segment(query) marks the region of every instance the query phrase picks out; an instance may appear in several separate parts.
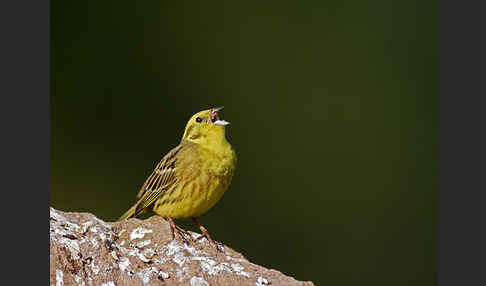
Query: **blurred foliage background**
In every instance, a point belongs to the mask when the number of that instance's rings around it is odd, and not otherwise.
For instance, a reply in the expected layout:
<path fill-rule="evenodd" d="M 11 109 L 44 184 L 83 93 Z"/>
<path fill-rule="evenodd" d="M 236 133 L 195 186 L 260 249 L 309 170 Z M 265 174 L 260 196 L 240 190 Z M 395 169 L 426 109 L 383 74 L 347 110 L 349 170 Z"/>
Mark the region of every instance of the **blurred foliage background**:
<path fill-rule="evenodd" d="M 91 212 L 108 221 L 116 220 L 132 203 L 141 185 L 164 154 L 178 144 L 186 122 L 194 112 L 214 106 L 225 105 L 222 117 L 231 122 L 226 134 L 239 156 L 238 168 L 230 188 L 219 203 L 200 219 L 214 237 L 242 252 L 253 262 L 277 269 L 300 280 L 311 280 L 320 285 L 435 285 L 435 235 L 437 170 L 437 2 L 409 1 L 220 1 L 52 1 L 51 5 L 51 129 L 50 204 L 59 210 Z M 180 220 L 181 226 L 197 230 L 191 221 Z"/>

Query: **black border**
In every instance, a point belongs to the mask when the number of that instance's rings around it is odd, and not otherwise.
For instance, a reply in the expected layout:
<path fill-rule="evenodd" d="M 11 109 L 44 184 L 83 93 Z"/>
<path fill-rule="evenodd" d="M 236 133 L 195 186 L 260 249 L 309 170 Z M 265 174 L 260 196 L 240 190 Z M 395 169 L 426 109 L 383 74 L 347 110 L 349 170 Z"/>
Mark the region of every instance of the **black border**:
<path fill-rule="evenodd" d="M 486 120 L 484 115 L 486 105 L 482 103 L 486 94 L 484 87 L 486 61 L 484 55 L 486 48 L 484 41 L 486 23 L 484 19 L 484 8 L 473 5 L 473 1 L 462 2 L 441 0 L 439 4 L 439 44 L 439 165 L 437 243 L 438 284 L 442 286 L 449 285 L 486 285 L 485 264 L 486 259 L 485 210 L 485 195 L 486 190 L 484 165 L 486 161 L 485 151 L 486 143 L 484 137 Z"/>
<path fill-rule="evenodd" d="M 49 89 L 49 1 L 33 1 L 27 2 L 5 1 L 0 5 L 1 55 L 0 68 L 2 72 L 0 91 L 2 98 L 1 110 L 2 134 L 2 182 L 1 187 L 4 212 L 2 223 L 3 245 L 8 254 L 3 256 L 8 270 L 4 271 L 6 279 L 13 279 L 14 284 L 32 285 L 43 284 L 43 277 L 49 278 L 49 263 L 46 258 L 49 254 L 49 219 L 48 215 L 49 195 L 48 187 L 49 183 L 50 142 Z"/>

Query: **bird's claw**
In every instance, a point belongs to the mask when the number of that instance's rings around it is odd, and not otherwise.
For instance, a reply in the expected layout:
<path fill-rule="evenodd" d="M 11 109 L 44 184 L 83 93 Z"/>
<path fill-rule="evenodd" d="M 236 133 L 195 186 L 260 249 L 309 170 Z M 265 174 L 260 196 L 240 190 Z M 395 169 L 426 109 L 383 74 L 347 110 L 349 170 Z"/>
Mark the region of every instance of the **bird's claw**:
<path fill-rule="evenodd" d="M 210 236 L 209 233 L 206 232 L 202 234 L 195 240 L 201 241 L 199 240 L 207 239 L 211 245 L 213 245 L 218 251 L 223 252 L 224 252 L 224 248 L 222 244 L 214 241 Z"/>

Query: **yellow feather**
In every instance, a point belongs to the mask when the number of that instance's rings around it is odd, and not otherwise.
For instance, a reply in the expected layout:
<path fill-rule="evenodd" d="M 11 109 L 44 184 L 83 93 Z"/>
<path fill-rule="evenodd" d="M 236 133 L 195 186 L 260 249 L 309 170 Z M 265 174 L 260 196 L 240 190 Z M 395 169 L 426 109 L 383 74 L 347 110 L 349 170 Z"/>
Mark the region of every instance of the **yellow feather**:
<path fill-rule="evenodd" d="M 196 218 L 204 213 L 217 203 L 230 185 L 236 166 L 236 156 L 234 151 L 225 136 L 225 126 L 229 123 L 219 119 L 214 108 L 196 113 L 187 123 L 181 143 L 165 155 L 143 185 L 137 196 L 137 201 L 119 220 L 139 215 L 150 208 L 157 214 L 163 217 L 174 218 Z"/>

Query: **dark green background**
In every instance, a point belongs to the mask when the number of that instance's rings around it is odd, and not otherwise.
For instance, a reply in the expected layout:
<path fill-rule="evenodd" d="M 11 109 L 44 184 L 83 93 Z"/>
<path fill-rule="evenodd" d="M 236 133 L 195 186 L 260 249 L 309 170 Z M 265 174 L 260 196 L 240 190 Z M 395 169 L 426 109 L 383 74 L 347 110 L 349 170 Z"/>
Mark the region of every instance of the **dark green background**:
<path fill-rule="evenodd" d="M 223 118 L 231 122 L 226 134 L 239 156 L 238 168 L 230 188 L 219 203 L 200 219 L 214 237 L 240 251 L 253 262 L 277 269 L 300 280 L 311 280 L 320 285 L 435 285 L 435 236 L 437 173 L 437 1 L 264 1 L 254 2 L 136 1 L 55 1 L 51 3 L 51 205 L 59 210 L 92 212 L 102 219 L 113 221 L 132 204 L 139 188 L 161 157 L 179 142 L 186 122 L 194 112 L 214 106 L 224 105 Z M 183 226 L 196 230 L 191 221 L 180 221 Z"/>

